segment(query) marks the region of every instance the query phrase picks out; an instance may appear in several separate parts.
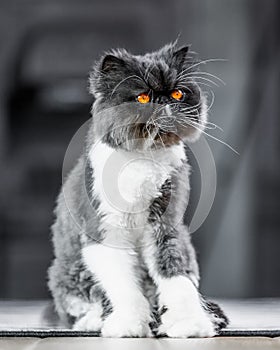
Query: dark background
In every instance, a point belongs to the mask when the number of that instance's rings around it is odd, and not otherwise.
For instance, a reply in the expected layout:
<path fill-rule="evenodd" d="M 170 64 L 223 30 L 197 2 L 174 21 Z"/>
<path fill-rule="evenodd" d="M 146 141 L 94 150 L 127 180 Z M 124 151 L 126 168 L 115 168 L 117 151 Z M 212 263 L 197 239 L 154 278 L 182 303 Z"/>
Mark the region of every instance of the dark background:
<path fill-rule="evenodd" d="M 221 297 L 246 297 L 279 296 L 280 287 L 279 236 L 280 222 L 280 112 L 279 107 L 280 63 L 280 1 L 240 0 L 178 0 L 104 1 L 82 0 L 76 1 L 1 0 L 0 5 L 0 211 L 0 298 L 44 298 L 48 296 L 46 285 L 46 270 L 52 257 L 49 229 L 53 219 L 54 201 L 61 185 L 62 162 L 68 144 L 76 130 L 88 119 L 92 100 L 87 91 L 87 76 L 93 62 L 106 49 L 113 47 L 125 47 L 135 53 L 141 53 L 158 48 L 181 34 L 179 42 L 191 44 L 201 58 L 226 58 L 227 62 L 209 63 L 204 69 L 225 79 L 227 86 L 214 89 L 216 99 L 210 115 L 211 120 L 223 128 L 224 132 L 212 130 L 212 134 L 227 141 L 239 151 L 239 157 L 218 142 L 208 139 L 216 161 L 218 177 L 216 199 L 209 216 L 194 238 L 199 253 L 202 275 L 202 290 L 209 295 Z"/>

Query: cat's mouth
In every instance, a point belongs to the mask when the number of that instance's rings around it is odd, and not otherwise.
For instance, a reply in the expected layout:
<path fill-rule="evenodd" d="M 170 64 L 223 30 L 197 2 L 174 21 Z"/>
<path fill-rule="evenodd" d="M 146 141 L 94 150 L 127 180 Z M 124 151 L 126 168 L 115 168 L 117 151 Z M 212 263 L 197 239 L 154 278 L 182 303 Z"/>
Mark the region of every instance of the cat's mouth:
<path fill-rule="evenodd" d="M 170 146 L 172 145 L 179 144 L 181 140 L 181 138 L 174 132 L 162 132 L 159 128 L 159 130 L 154 139 L 155 144 L 158 145 Z"/>
<path fill-rule="evenodd" d="M 132 139 L 137 143 L 132 143 L 139 146 L 142 148 L 148 145 L 152 148 L 157 147 L 167 147 L 178 144 L 189 136 L 194 132 L 193 128 L 190 126 L 182 128 L 181 129 L 179 124 L 177 128 L 175 123 L 170 131 L 165 128 L 161 128 L 161 125 L 148 124 L 144 123 L 140 123 L 136 125 L 131 129 L 131 141 Z"/>
<path fill-rule="evenodd" d="M 178 131 L 167 131 L 163 129 L 162 129 L 158 126 L 153 125 L 149 125 L 142 123 L 144 124 L 139 124 L 133 128 L 135 130 L 132 130 L 132 135 L 136 138 L 134 139 L 142 140 L 143 145 L 143 147 L 146 142 L 151 143 L 151 147 L 163 147 L 171 146 L 176 144 L 180 144 L 181 138 L 177 132 Z"/>

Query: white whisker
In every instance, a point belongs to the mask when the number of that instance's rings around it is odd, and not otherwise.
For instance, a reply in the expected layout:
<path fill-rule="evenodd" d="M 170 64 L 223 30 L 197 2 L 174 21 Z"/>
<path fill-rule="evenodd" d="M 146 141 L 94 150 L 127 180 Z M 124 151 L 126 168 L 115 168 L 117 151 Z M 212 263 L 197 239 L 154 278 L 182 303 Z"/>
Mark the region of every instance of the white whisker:
<path fill-rule="evenodd" d="M 239 155 L 239 152 L 237 151 L 231 146 L 224 141 L 219 139 L 216 137 L 208 133 L 202 129 L 199 128 L 195 125 L 191 123 L 193 122 L 190 122 L 189 126 L 192 126 L 199 131 L 209 137 L 224 145 L 230 149 L 231 150 L 238 155 Z"/>
<path fill-rule="evenodd" d="M 225 59 L 207 59 L 202 61 L 201 61 L 194 64 L 185 69 L 181 72 L 179 73 L 181 74 L 185 73 L 183 72 L 189 71 L 189 70 L 202 64 L 211 63 L 209 62 L 229 61 Z"/>
<path fill-rule="evenodd" d="M 211 83 L 216 86 L 219 87 L 219 85 L 215 82 L 210 79 L 204 77 L 196 76 L 192 76 L 192 79 L 196 81 L 199 79 L 207 82 Z"/>
<path fill-rule="evenodd" d="M 195 74 L 198 75 L 208 75 L 206 76 L 214 78 L 224 85 L 226 85 L 225 81 L 220 78 L 217 76 L 208 72 L 201 71 L 197 71 L 195 72 L 190 72 L 186 74 L 185 74 L 181 76 L 185 78 L 190 77 L 191 77 Z"/>

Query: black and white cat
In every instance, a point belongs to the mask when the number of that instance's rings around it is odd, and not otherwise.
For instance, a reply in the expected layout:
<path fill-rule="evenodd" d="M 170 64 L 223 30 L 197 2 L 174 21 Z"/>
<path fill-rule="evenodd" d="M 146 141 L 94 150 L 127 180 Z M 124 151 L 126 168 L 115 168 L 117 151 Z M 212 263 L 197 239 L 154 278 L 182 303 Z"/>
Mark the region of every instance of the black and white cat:
<path fill-rule="evenodd" d="M 189 193 L 189 167 L 184 148 L 184 141 L 195 141 L 203 130 L 207 119 L 206 97 L 192 78 L 193 62 L 186 46 L 177 50 L 176 44 L 168 44 L 158 51 L 140 56 L 133 55 L 124 50 L 113 50 L 104 56 L 95 66 L 90 78 L 90 89 L 96 100 L 92 108 L 92 121 L 86 142 L 85 151 L 68 177 L 59 196 L 55 212 L 56 220 L 52 228 L 55 258 L 49 270 L 49 287 L 53 296 L 56 310 L 62 319 L 72 323 L 75 330 L 100 331 L 103 337 L 146 337 L 165 334 L 170 337 L 202 337 L 213 336 L 229 322 L 218 305 L 207 301 L 198 293 L 199 273 L 196 257 L 187 228 L 183 223 L 183 216 L 187 205 Z"/>

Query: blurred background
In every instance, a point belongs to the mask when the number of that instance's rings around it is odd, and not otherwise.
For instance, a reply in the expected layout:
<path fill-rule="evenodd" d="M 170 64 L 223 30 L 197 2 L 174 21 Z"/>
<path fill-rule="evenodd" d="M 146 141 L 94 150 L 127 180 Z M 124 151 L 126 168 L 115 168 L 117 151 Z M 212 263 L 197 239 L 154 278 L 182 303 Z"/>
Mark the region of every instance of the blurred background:
<path fill-rule="evenodd" d="M 271 297 L 280 295 L 280 261 L 279 257 L 280 239 L 280 101 L 279 97 L 280 77 L 280 3 L 276 0 L 203 0 L 152 0 L 133 1 L 55 0 L 42 1 L 28 0 L 0 0 L 0 264 L 0 299 L 36 299 L 49 297 L 46 285 L 46 271 L 52 257 L 49 229 L 53 219 L 52 213 L 56 197 L 61 185 L 62 162 L 68 144 L 76 130 L 88 119 L 92 98 L 87 91 L 87 78 L 93 62 L 103 51 L 112 47 L 124 47 L 137 54 L 157 49 L 167 42 L 172 41 L 181 33 L 179 44 L 190 44 L 202 59 L 223 58 L 227 62 L 208 63 L 203 69 L 224 79 L 227 86 L 213 89 L 216 97 L 210 115 L 211 120 L 225 130 L 210 132 L 225 141 L 239 151 L 239 157 L 221 144 L 208 139 L 215 158 L 218 178 L 216 198 L 210 214 L 204 224 L 193 236 L 201 267 L 203 292 L 215 297 Z M 192 179 L 194 190 L 200 187 Z"/>

